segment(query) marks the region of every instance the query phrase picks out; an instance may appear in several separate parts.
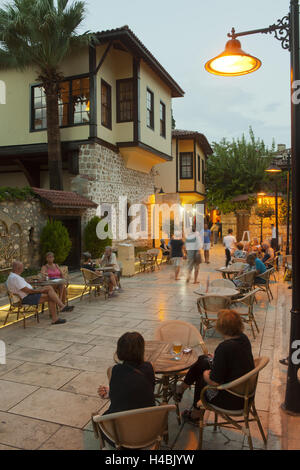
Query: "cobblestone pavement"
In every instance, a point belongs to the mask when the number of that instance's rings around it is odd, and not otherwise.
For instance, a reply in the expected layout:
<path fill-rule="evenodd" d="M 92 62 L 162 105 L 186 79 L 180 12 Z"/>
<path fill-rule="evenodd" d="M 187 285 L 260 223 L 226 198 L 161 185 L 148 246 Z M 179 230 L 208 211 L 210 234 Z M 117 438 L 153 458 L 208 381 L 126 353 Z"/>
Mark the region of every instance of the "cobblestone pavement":
<path fill-rule="evenodd" d="M 73 301 L 75 308 L 73 312 L 65 314 L 66 325 L 52 326 L 47 311 L 43 314 L 38 325 L 33 318 L 28 320 L 26 329 L 19 323 L 0 330 L 0 339 L 5 341 L 7 349 L 7 365 L 0 365 L 0 449 L 98 449 L 92 430 L 90 420 L 91 413 L 99 410 L 103 413 L 108 403 L 97 396 L 97 389 L 100 383 L 107 383 L 106 369 L 111 365 L 117 339 L 126 331 L 139 331 L 148 340 L 153 339 L 155 329 L 163 320 L 176 319 L 187 321 L 199 328 L 199 316 L 196 305 L 195 285 L 186 283 L 184 267 L 181 274 L 182 279 L 174 282 L 172 266 L 163 265 L 159 271 L 139 274 L 132 278 L 122 278 L 124 292 L 105 301 L 103 297 Z M 285 416 L 278 406 L 283 401 L 286 376 L 286 368 L 278 363 L 278 358 L 286 356 L 291 291 L 281 282 L 272 284 L 274 300 L 269 304 L 264 293 L 259 293 L 255 311 L 260 331 L 254 341 L 247 325 L 245 331 L 251 340 L 254 356 L 268 356 L 271 360 L 259 377 L 256 400 L 256 406 L 268 439 L 268 449 L 300 449 L 300 442 L 296 430 L 300 423 L 300 418 Z M 214 432 L 210 426 L 204 430 L 204 449 L 248 449 L 247 440 L 240 431 L 226 430 Z M 196 449 L 198 429 L 188 424 L 179 427 L 174 413 L 170 418 L 169 428 L 170 434 L 169 446 L 174 449 Z M 200 282 L 205 284 L 208 274 L 212 280 L 221 276 L 214 269 L 224 264 L 224 249 L 219 245 L 211 250 L 211 265 L 201 265 Z M 263 444 L 255 424 L 250 424 L 255 448 L 263 448 Z M 221 338 L 215 333 L 206 339 L 209 351 L 213 352 Z M 190 407 L 192 401 L 192 391 L 187 391 L 180 408 Z M 72 282 L 82 283 L 79 275 L 74 277 Z"/>

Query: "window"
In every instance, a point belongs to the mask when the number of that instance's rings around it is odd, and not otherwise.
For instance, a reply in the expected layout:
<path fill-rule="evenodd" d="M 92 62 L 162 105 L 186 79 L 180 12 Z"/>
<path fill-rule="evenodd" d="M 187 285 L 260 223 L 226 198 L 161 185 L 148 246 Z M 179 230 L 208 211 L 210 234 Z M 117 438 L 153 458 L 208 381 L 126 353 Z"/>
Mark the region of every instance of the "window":
<path fill-rule="evenodd" d="M 180 179 L 192 179 L 193 177 L 193 153 L 180 153 Z"/>
<path fill-rule="evenodd" d="M 160 103 L 160 136 L 165 137 L 166 137 L 166 109 L 165 105 L 161 100 Z"/>
<path fill-rule="evenodd" d="M 111 96 L 111 86 L 103 80 L 101 80 L 101 124 L 106 127 L 110 129 L 112 128 Z"/>
<path fill-rule="evenodd" d="M 198 182 L 202 181 L 201 180 L 201 160 L 199 154 L 198 157 L 198 163 L 197 161 L 198 165 L 197 169 L 198 171 Z"/>
<path fill-rule="evenodd" d="M 146 122 L 148 127 L 154 130 L 154 94 L 148 88 L 147 91 L 147 113 Z"/>
<path fill-rule="evenodd" d="M 205 163 L 203 159 L 202 162 L 202 183 L 205 184 Z"/>
<path fill-rule="evenodd" d="M 89 115 L 90 104 L 89 87 L 89 78 L 87 77 L 62 81 L 59 86 L 58 104 L 59 124 L 60 127 L 70 126 L 89 123 L 90 118 Z M 31 126 L 32 130 L 41 130 L 47 128 L 46 105 L 46 96 L 43 87 L 39 85 L 32 87 L 32 106 L 31 113 L 32 119 Z"/>
<path fill-rule="evenodd" d="M 117 80 L 117 122 L 128 122 L 133 120 L 134 95 L 133 92 L 133 78 L 129 78 L 131 79 Z"/>

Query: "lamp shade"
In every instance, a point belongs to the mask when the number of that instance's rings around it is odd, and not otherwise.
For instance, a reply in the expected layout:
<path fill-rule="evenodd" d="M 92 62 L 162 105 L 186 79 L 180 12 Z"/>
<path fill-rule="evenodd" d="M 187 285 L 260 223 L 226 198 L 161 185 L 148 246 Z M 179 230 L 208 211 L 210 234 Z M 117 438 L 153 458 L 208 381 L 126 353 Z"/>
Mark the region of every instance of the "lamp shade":
<path fill-rule="evenodd" d="M 282 171 L 278 166 L 274 165 L 270 165 L 265 171 L 269 173 L 280 173 Z"/>
<path fill-rule="evenodd" d="M 239 40 L 235 39 L 230 39 L 226 44 L 224 52 L 214 58 L 210 60 L 205 64 L 205 68 L 208 72 L 216 75 L 225 76 L 235 76 L 244 75 L 256 71 L 261 65 L 261 61 L 257 58 L 248 54 L 241 49 L 241 44 Z"/>

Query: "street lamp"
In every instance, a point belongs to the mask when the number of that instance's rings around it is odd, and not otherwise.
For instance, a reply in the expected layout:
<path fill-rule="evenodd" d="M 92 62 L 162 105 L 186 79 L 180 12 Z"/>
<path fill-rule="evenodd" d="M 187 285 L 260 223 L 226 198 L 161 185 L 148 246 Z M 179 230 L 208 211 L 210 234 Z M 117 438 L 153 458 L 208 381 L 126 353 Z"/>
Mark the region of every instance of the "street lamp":
<path fill-rule="evenodd" d="M 234 29 L 227 36 L 235 41 L 237 37 L 260 33 L 274 33 L 276 39 L 280 41 L 283 48 L 290 51 L 291 64 L 290 68 L 291 112 L 291 146 L 292 168 L 292 249 L 293 283 L 290 340 L 288 373 L 285 400 L 283 407 L 286 411 L 295 414 L 300 414 L 300 383 L 297 377 L 299 366 L 296 361 L 292 361 L 292 356 L 300 338 L 300 243 L 297 243 L 296 234 L 300 234 L 300 186 L 299 182 L 300 176 L 300 111 L 299 100 L 295 98 L 297 88 L 300 82 L 300 57 L 299 52 L 300 48 L 299 27 L 299 5 L 298 0 L 290 0 L 290 13 L 267 28 L 236 33 Z M 253 72 L 259 68 L 254 62 L 249 59 L 249 54 L 243 53 L 240 47 L 240 59 L 246 58 L 242 65 L 237 67 L 234 61 L 238 56 L 237 49 L 232 53 L 227 47 L 227 61 L 225 65 L 219 56 L 206 63 L 206 70 L 211 73 L 224 76 L 235 76 Z"/>
<path fill-rule="evenodd" d="M 276 238 L 275 236 L 276 241 L 275 252 L 279 251 L 278 250 L 278 187 L 277 180 L 275 177 L 275 218 Z M 265 171 L 265 172 L 276 175 L 276 174 L 281 173 L 282 170 L 278 167 L 275 165 L 270 165 Z"/>

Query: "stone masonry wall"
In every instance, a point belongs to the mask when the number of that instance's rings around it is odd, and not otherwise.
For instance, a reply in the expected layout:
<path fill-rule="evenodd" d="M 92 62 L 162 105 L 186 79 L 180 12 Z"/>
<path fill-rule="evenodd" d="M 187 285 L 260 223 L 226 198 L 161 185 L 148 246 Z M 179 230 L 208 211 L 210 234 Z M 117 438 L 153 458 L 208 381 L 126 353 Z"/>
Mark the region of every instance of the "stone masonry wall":
<path fill-rule="evenodd" d="M 79 174 L 71 180 L 71 190 L 79 193 L 91 199 L 98 204 L 105 203 L 116 203 L 117 215 L 118 218 L 118 208 L 119 196 L 127 196 L 128 204 L 143 203 L 147 203 L 149 197 L 154 191 L 154 175 L 152 171 L 148 174 L 126 168 L 122 155 L 96 143 L 81 146 L 79 156 Z M 83 228 L 91 217 L 95 215 L 96 210 L 87 210 L 83 217 Z M 142 240 L 135 242 L 135 245 L 149 245 L 149 241 Z"/>
<path fill-rule="evenodd" d="M 0 202 L 0 270 L 11 266 L 12 259 L 20 259 L 24 264 L 25 268 L 30 267 L 36 267 L 40 266 L 39 244 L 39 237 L 43 226 L 46 224 L 47 218 L 42 208 L 41 203 L 35 198 L 27 201 L 6 201 Z"/>

